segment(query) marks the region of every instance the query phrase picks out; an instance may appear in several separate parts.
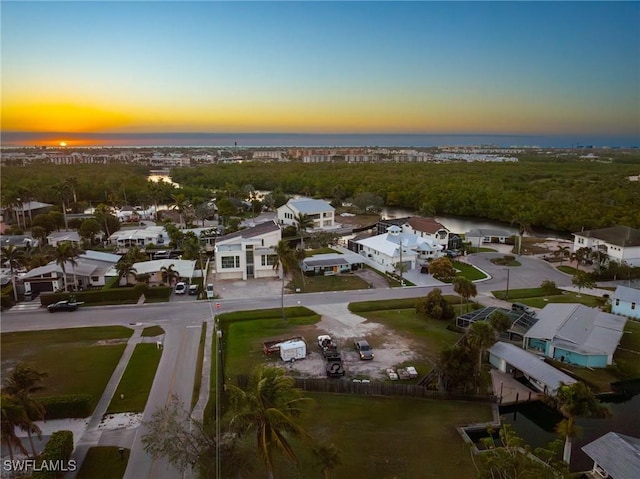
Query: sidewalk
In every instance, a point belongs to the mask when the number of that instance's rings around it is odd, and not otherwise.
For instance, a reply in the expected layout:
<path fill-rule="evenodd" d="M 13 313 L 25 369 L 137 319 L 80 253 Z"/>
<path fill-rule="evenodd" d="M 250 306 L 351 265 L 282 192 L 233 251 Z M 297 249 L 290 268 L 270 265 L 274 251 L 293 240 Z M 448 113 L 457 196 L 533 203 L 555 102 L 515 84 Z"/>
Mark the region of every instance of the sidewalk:
<path fill-rule="evenodd" d="M 98 446 L 102 433 L 99 426 L 106 412 L 135 349 L 136 345 L 143 342 L 142 332 L 143 326 L 136 326 L 132 335 L 129 339 L 126 347 L 94 411 L 85 430 L 73 452 L 72 457 L 79 466 L 75 471 L 68 473 L 65 477 L 74 479 L 90 447 Z"/>

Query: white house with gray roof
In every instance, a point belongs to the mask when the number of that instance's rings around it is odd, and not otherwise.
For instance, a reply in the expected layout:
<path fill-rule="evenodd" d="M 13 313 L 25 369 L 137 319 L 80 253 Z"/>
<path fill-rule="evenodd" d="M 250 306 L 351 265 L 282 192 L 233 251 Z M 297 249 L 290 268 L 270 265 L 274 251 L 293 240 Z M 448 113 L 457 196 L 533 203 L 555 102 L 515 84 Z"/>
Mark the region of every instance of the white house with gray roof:
<path fill-rule="evenodd" d="M 132 266 L 135 270 L 135 275 L 144 275 L 148 274 L 150 276 L 149 281 L 150 284 L 160 284 L 164 282 L 162 276 L 163 270 L 168 269 L 175 271 L 178 276 L 178 281 L 183 281 L 190 282 L 193 278 L 201 276 L 201 271 L 196 268 L 196 260 L 167 259 L 152 260 L 134 263 Z M 107 277 L 114 277 L 119 275 L 117 269 L 113 266 L 106 274 Z M 120 286 L 124 286 L 128 283 L 135 283 L 132 277 L 128 278 L 121 278 L 120 282 Z"/>
<path fill-rule="evenodd" d="M 289 226 L 296 226 L 295 218 L 300 214 L 305 214 L 313 221 L 313 225 L 311 229 L 329 229 L 335 227 L 335 209 L 327 202 L 323 200 L 306 198 L 300 198 L 298 199 L 291 199 L 284 205 L 280 206 L 277 210 L 277 219 L 279 224 Z"/>
<path fill-rule="evenodd" d="M 275 277 L 279 277 L 279 269 L 273 269 L 276 262 L 275 248 L 282 237 L 281 228 L 273 221 L 268 221 L 244 230 L 218 237 L 215 244 L 216 279 L 220 280 L 231 279 L 241 279 Z"/>
<path fill-rule="evenodd" d="M 465 240 L 470 243 L 474 247 L 479 247 L 483 244 L 490 243 L 496 243 L 505 244 L 507 239 L 514 234 L 504 230 L 492 229 L 482 228 L 484 229 L 474 229 L 465 233 Z"/>
<path fill-rule="evenodd" d="M 623 333 L 627 318 L 625 317 L 603 312 L 596 308 L 591 308 L 581 304 L 566 303 L 568 304 L 555 303 L 546 305 L 537 315 L 538 321 L 524 334 L 523 345 L 526 349 L 540 350 L 545 356 L 567 363 L 588 367 L 605 367 L 613 363 L 613 356 L 617 348 Z"/>
<path fill-rule="evenodd" d="M 640 266 L 640 230 L 624 226 L 614 226 L 612 227 L 573 233 L 574 239 L 574 251 L 584 247 L 591 249 L 593 251 L 599 251 L 606 254 L 610 260 L 616 261 L 620 263 L 624 262 L 631 266 Z"/>
<path fill-rule="evenodd" d="M 426 264 L 428 260 L 440 257 L 445 248 L 432 238 L 419 236 L 413 233 L 403 232 L 401 227 L 394 225 L 387 228 L 387 233 L 355 241 L 357 252 L 380 266 L 379 270 L 391 272 L 395 270 L 400 263 L 404 264 L 407 270 L 412 270 L 418 265 Z"/>
<path fill-rule="evenodd" d="M 640 290 L 620 285 L 611 296 L 611 303 L 612 313 L 626 316 L 640 321 Z"/>

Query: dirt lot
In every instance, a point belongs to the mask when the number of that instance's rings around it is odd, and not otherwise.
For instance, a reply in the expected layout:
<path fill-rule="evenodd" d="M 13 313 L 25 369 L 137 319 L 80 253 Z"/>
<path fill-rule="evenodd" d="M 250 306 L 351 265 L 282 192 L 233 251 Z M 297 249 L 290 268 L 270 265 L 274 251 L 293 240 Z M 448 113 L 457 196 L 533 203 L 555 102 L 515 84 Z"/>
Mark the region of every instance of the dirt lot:
<path fill-rule="evenodd" d="M 322 308 L 314 308 L 322 315 L 322 319 L 307 336 L 311 335 L 315 337 L 321 334 L 330 334 L 338 344 L 338 348 L 342 356 L 347 378 L 361 378 L 382 379 L 386 378 L 386 369 L 396 367 L 405 362 L 413 360 L 416 356 L 411 340 L 400 335 L 383 325 L 366 321 L 366 319 L 348 312 L 343 304 L 345 312 L 341 314 Z M 324 361 L 316 343 L 309 342 L 306 359 L 290 363 L 285 363 L 285 367 L 297 375 L 309 377 L 325 377 Z M 353 347 L 353 341 L 358 338 L 365 338 L 372 344 L 375 356 L 373 360 L 361 360 Z"/>

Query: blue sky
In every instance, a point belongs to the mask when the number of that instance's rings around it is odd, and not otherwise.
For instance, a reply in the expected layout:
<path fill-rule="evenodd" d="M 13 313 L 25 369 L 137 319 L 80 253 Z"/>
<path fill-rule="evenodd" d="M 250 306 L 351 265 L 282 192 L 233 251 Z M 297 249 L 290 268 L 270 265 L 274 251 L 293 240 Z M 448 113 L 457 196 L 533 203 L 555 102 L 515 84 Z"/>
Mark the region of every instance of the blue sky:
<path fill-rule="evenodd" d="M 158 132 L 169 131 L 344 133 L 464 133 L 521 134 L 579 133 L 640 135 L 640 2 L 83 2 L 2 2 L 2 131 L 27 131 Z"/>

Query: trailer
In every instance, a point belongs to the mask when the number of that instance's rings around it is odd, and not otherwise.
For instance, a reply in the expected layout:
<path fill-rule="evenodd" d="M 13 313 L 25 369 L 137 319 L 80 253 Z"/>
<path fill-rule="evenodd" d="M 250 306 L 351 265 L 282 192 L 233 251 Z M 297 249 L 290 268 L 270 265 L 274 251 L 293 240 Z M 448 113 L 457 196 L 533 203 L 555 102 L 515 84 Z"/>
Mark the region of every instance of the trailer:
<path fill-rule="evenodd" d="M 280 356 L 283 361 L 288 362 L 292 362 L 299 359 L 304 359 L 306 356 L 306 344 L 304 340 L 291 340 L 280 343 Z"/>
<path fill-rule="evenodd" d="M 270 355 L 275 353 L 279 353 L 280 351 L 281 344 L 286 342 L 293 341 L 304 341 L 304 337 L 297 336 L 288 338 L 273 340 L 263 342 L 263 353 L 266 355 Z"/>

